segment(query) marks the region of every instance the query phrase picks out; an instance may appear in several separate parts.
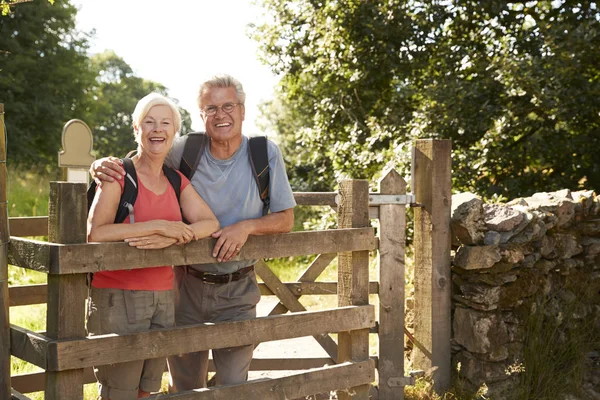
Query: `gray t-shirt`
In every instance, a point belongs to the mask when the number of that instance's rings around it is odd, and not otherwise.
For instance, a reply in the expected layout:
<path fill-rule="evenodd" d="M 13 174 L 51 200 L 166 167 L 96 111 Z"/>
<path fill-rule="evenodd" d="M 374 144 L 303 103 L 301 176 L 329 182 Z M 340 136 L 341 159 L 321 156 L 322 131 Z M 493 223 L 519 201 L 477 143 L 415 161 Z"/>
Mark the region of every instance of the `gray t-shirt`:
<path fill-rule="evenodd" d="M 215 159 L 210 152 L 210 145 L 206 146 L 191 182 L 195 189 L 209 206 L 219 221 L 222 228 L 243 220 L 258 218 L 263 215 L 263 203 L 260 197 L 258 187 L 253 174 L 248 155 L 248 139 L 245 135 L 243 139 L 241 145 L 231 158 L 224 160 Z M 270 203 L 270 212 L 277 212 L 292 208 L 296 205 L 288 179 L 280 150 L 274 142 L 267 140 L 267 146 L 270 170 L 270 183 L 269 187 Z M 216 273 L 230 273 L 255 263 L 255 259 L 208 264 L 194 264 L 194 268 L 201 271 Z M 183 136 L 175 139 L 171 150 L 165 162 L 169 167 L 178 168 L 181 160 L 187 136 Z"/>

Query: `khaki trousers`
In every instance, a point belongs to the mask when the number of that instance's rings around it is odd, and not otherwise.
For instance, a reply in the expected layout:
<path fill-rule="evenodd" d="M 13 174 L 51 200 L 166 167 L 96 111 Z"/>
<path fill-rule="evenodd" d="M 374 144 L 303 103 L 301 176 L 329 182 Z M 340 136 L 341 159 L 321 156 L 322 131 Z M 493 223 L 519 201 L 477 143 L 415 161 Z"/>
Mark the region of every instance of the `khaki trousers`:
<path fill-rule="evenodd" d="M 232 321 L 256 318 L 256 306 L 260 299 L 260 293 L 256 279 L 255 273 L 251 271 L 239 280 L 224 284 L 208 284 L 195 277 L 185 273 L 183 267 L 175 267 L 175 326 L 183 326 L 198 323 Z M 169 357 L 168 362 L 171 379 L 169 392 L 174 393 L 197 388 L 206 387 L 208 367 L 208 350 Z M 216 384 L 220 385 L 242 383 L 246 381 L 252 357 L 254 345 L 220 349 L 212 349 L 216 372 Z"/>

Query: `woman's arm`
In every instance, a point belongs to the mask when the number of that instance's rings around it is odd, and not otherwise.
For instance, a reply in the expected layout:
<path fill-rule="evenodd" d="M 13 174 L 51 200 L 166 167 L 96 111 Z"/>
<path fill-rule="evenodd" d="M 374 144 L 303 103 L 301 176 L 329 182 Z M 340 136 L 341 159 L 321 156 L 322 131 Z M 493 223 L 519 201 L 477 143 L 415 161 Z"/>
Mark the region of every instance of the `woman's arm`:
<path fill-rule="evenodd" d="M 194 236 L 196 240 L 210 236 L 214 232 L 220 229 L 220 225 L 216 217 L 210 208 L 196 191 L 190 183 L 183 191 L 180 196 L 180 202 L 184 218 L 192 225 L 188 225 L 194 230 Z"/>
<path fill-rule="evenodd" d="M 121 241 L 128 238 L 153 235 L 157 234 L 174 239 L 179 243 L 187 243 L 195 237 L 195 233 L 193 229 L 182 222 L 174 221 L 156 220 L 136 223 L 132 224 L 114 223 L 114 219 L 118 206 L 121 194 L 121 185 L 117 182 L 105 182 L 97 191 L 88 216 L 88 241 L 94 242 Z"/>

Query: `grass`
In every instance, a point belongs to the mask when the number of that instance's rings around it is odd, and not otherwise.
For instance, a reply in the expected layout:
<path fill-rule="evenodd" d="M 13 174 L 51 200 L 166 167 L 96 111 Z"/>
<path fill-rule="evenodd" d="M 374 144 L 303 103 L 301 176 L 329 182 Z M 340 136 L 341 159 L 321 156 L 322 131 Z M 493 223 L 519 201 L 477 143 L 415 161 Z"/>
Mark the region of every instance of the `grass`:
<path fill-rule="evenodd" d="M 560 394 L 573 394 L 585 397 L 581 391 L 583 381 L 585 356 L 588 351 L 599 348 L 600 342 L 600 330 L 597 323 L 593 318 L 583 319 L 575 318 L 576 310 L 584 304 L 582 300 L 585 296 L 585 292 L 580 294 L 564 307 L 561 313 L 564 317 L 562 321 L 558 321 L 555 316 L 550 316 L 551 301 L 556 302 L 556 298 L 539 300 L 536 304 L 536 309 L 530 316 L 528 320 L 523 365 L 524 373 L 520 374 L 520 381 L 518 389 L 514 394 L 514 399 L 525 400 L 549 400 L 558 398 Z"/>

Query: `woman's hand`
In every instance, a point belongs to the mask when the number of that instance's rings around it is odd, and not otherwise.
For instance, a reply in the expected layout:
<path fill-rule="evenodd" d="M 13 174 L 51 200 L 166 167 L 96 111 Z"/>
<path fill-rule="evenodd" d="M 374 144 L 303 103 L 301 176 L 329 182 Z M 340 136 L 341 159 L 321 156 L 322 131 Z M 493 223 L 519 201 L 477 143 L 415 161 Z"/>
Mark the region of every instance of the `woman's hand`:
<path fill-rule="evenodd" d="M 174 238 L 164 236 L 162 235 L 157 234 L 153 235 L 125 239 L 125 242 L 129 243 L 130 246 L 135 247 L 139 249 L 160 249 L 165 248 L 178 243 L 178 241 Z"/>
<path fill-rule="evenodd" d="M 178 221 L 166 221 L 162 220 L 160 221 L 150 221 L 159 224 L 158 231 L 159 234 L 167 237 L 176 239 L 178 244 L 184 244 L 189 242 L 195 239 L 195 233 L 193 229 L 188 225 L 182 222 Z"/>

